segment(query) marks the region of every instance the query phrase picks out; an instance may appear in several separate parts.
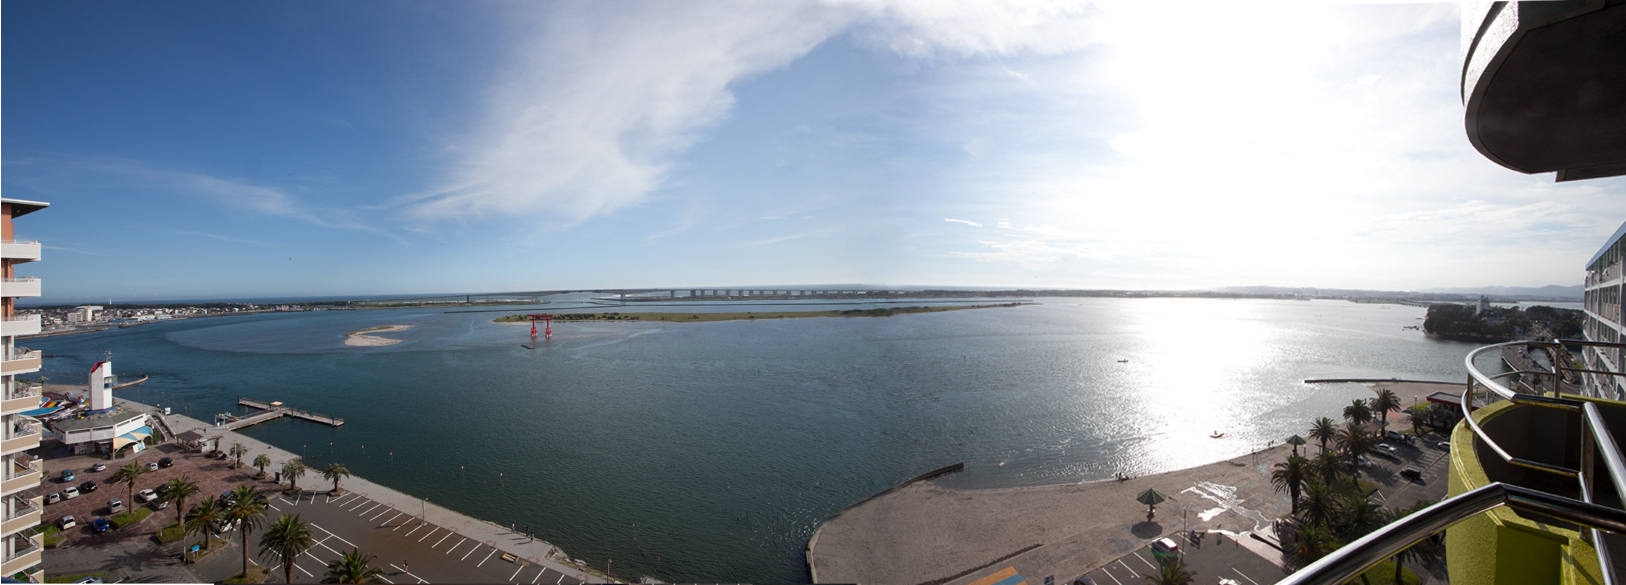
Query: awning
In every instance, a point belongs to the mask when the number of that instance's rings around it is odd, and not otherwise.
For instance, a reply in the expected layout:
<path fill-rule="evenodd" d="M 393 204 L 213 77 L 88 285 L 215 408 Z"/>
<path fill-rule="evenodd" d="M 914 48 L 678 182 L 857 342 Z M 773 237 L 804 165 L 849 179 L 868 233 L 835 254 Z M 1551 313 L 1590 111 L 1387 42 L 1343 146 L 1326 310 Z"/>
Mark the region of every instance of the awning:
<path fill-rule="evenodd" d="M 144 426 L 127 433 L 116 437 L 112 441 L 112 445 L 115 450 L 121 449 L 126 446 L 143 440 L 153 434 L 152 428 Z"/>

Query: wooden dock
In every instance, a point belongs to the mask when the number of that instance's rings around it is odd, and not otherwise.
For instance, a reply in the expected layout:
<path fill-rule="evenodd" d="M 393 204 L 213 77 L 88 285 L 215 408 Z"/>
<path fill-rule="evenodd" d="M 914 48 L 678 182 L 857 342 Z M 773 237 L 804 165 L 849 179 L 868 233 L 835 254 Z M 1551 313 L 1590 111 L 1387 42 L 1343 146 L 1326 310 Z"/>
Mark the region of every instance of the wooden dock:
<path fill-rule="evenodd" d="M 241 406 L 246 406 L 264 411 L 228 422 L 223 425 L 227 430 L 234 430 L 285 416 L 303 419 L 335 427 L 344 425 L 344 419 L 323 414 L 290 407 L 277 402 L 261 401 L 240 397 L 236 402 Z"/>

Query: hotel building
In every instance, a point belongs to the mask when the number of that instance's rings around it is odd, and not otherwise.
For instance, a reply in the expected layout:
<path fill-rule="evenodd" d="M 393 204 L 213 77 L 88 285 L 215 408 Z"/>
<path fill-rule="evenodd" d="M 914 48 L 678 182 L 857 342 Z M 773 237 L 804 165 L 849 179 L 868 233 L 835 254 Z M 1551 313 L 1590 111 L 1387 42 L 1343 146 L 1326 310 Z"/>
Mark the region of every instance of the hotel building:
<path fill-rule="evenodd" d="M 0 540 L 0 576 L 40 583 L 42 544 L 33 529 L 42 522 L 42 497 L 33 490 L 43 481 L 40 462 L 24 453 L 40 444 L 42 429 L 39 421 L 18 414 L 37 408 L 41 402 L 40 389 L 25 386 L 15 377 L 39 372 L 42 361 L 41 353 L 18 346 L 17 337 L 40 333 L 41 324 L 39 315 L 19 316 L 15 304 L 18 298 L 36 297 L 41 294 L 40 279 L 19 275 L 18 267 L 41 259 L 41 243 L 16 238 L 13 219 L 47 208 L 48 204 L 0 197 L 0 358 L 0 451 Z"/>

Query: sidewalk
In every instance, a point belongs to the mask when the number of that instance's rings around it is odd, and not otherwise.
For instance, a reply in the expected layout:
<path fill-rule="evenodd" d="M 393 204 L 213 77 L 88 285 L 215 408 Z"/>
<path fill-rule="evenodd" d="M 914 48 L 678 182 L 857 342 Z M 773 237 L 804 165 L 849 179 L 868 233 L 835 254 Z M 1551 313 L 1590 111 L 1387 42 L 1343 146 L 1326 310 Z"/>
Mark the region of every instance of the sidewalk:
<path fill-rule="evenodd" d="M 602 575 L 569 558 L 555 546 L 540 540 L 531 540 L 523 534 L 434 505 L 425 505 L 423 500 L 353 475 L 344 481 L 344 489 L 402 511 L 424 510 L 425 520 L 454 531 L 462 536 L 482 542 L 534 565 L 543 566 L 588 582 L 607 581 Z M 115 397 L 115 403 L 129 410 L 150 412 L 177 435 L 196 429 L 205 435 L 205 441 L 211 445 L 216 436 L 221 437 L 220 444 L 223 449 L 238 441 L 250 450 L 242 459 L 250 462 L 261 453 L 273 459 L 275 467 L 298 456 L 262 442 L 186 416 L 176 414 L 164 415 L 147 405 Z M 320 470 L 312 469 L 319 476 Z"/>

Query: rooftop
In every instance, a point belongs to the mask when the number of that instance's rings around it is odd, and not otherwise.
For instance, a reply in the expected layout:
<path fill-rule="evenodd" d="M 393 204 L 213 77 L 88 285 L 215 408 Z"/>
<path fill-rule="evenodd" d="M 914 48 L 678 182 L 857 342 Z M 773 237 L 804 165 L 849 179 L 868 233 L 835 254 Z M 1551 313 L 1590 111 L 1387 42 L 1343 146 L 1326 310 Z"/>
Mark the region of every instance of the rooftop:
<path fill-rule="evenodd" d="M 120 411 L 81 418 L 69 419 L 55 423 L 54 429 L 59 432 L 66 432 L 113 426 L 138 418 L 145 417 L 145 413 L 130 411 Z"/>

